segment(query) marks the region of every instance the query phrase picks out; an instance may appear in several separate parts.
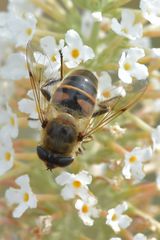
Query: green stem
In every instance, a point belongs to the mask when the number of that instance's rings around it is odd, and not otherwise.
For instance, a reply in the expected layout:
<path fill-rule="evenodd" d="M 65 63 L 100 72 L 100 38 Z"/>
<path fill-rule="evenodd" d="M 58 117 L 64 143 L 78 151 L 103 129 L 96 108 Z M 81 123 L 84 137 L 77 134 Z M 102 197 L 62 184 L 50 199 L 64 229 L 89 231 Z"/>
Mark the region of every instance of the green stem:
<path fill-rule="evenodd" d="M 139 128 L 143 129 L 143 130 L 148 132 L 151 133 L 153 129 L 150 125 L 145 122 L 137 116 L 129 112 L 126 113 L 128 117 L 136 123 Z"/>
<path fill-rule="evenodd" d="M 134 206 L 130 203 L 128 203 L 130 210 L 134 212 L 132 213 L 134 213 L 140 216 L 150 223 L 151 227 L 152 232 L 153 231 L 157 231 L 160 232 L 160 222 L 159 222 L 149 215 L 149 214 L 142 211 Z"/>

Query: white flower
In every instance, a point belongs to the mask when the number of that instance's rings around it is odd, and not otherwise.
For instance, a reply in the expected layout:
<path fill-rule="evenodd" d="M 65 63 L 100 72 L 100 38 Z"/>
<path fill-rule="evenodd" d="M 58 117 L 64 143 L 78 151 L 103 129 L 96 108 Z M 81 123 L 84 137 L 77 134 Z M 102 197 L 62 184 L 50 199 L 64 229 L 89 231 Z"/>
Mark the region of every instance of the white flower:
<path fill-rule="evenodd" d="M 97 199 L 95 197 L 91 196 L 90 196 L 84 200 L 78 199 L 75 204 L 75 207 L 78 211 L 79 209 L 79 216 L 82 220 L 85 225 L 92 226 L 94 224 L 94 220 L 91 218 L 98 218 L 99 216 L 99 211 L 95 206 L 97 203 Z"/>
<path fill-rule="evenodd" d="M 141 23 L 139 23 L 135 24 L 135 15 L 133 11 L 133 10 L 124 9 L 123 11 L 122 9 L 122 16 L 121 23 L 118 22 L 116 18 L 113 18 L 112 21 L 111 27 L 113 31 L 117 33 L 119 35 L 129 38 L 130 40 L 134 40 L 138 38 L 141 38 L 143 33 L 143 27 Z"/>
<path fill-rule="evenodd" d="M 21 217 L 24 212 L 29 208 L 36 208 L 37 206 L 37 201 L 36 196 L 32 191 L 29 183 L 30 181 L 28 175 L 24 175 L 19 177 L 15 180 L 16 184 L 21 188 L 17 189 L 10 187 L 5 193 L 5 197 L 9 205 L 18 204 L 18 205 L 14 210 L 12 214 L 14 218 L 18 218 Z"/>
<path fill-rule="evenodd" d="M 152 130 L 152 134 L 151 134 L 153 145 L 153 150 L 155 151 L 156 150 L 160 150 L 160 125 L 159 125 L 154 129 Z"/>
<path fill-rule="evenodd" d="M 122 86 L 118 86 L 112 85 L 112 80 L 109 74 L 107 73 L 109 72 L 102 72 L 99 78 L 98 79 L 98 86 L 97 99 L 100 101 L 104 101 L 104 100 L 112 98 L 116 96 L 123 96 L 123 98 L 126 94 L 125 90 Z"/>
<path fill-rule="evenodd" d="M 154 25 L 155 25 L 159 26 L 160 24 L 160 17 L 159 13 L 160 5 L 160 1 L 158 0 L 141 0 L 140 3 L 140 7 L 142 11 L 144 18 L 148 20 L 148 21 Z"/>
<path fill-rule="evenodd" d="M 128 208 L 128 204 L 126 202 L 122 202 L 124 203 L 118 205 L 116 208 L 111 208 L 113 209 L 108 210 L 108 213 L 106 219 L 106 224 L 110 226 L 115 232 L 119 232 L 121 229 L 125 229 L 126 228 L 131 224 L 132 220 L 129 216 L 123 214 L 123 212 L 125 212 Z"/>
<path fill-rule="evenodd" d="M 123 174 L 126 179 L 131 179 L 131 177 L 134 181 L 136 183 L 142 180 L 145 176 L 143 169 L 144 162 L 151 159 L 152 155 L 152 149 L 151 147 L 143 148 L 135 147 L 131 152 L 127 152 L 125 155 L 125 164 L 122 171 Z"/>
<path fill-rule="evenodd" d="M 37 110 L 35 100 L 34 102 L 33 90 L 29 90 L 31 91 L 28 91 L 27 96 L 29 97 L 28 99 L 26 98 L 23 99 L 18 102 L 18 106 L 20 111 L 25 113 L 28 114 L 29 114 L 29 119 L 28 123 L 31 128 L 39 128 L 41 127 L 41 123 L 40 123 Z"/>
<path fill-rule="evenodd" d="M 43 52 L 48 56 L 46 57 L 48 58 L 44 59 L 47 64 L 47 60 L 50 60 L 51 67 L 55 70 L 53 71 L 59 70 L 59 69 L 61 65 L 60 55 L 59 50 L 63 48 L 64 46 L 64 40 L 61 39 L 58 46 L 56 43 L 56 41 L 54 37 L 52 36 L 47 36 L 45 37 L 40 39 L 40 45 L 43 50 Z M 49 65 L 48 66 L 49 68 Z"/>
<path fill-rule="evenodd" d="M 133 238 L 133 240 L 147 240 L 147 238 L 144 234 L 140 233 L 136 234 Z"/>
<path fill-rule="evenodd" d="M 151 39 L 147 37 L 143 37 L 135 40 L 131 40 L 130 43 L 130 44 L 132 47 L 136 47 L 145 49 L 149 50 L 147 49 L 151 48 Z"/>
<path fill-rule="evenodd" d="M 41 9 L 39 9 L 33 5 L 31 1 L 25 0 L 10 0 L 8 1 L 8 5 L 7 7 L 9 12 L 11 12 L 15 14 L 22 15 L 27 12 L 31 12 L 37 15 L 39 15 L 41 11 L 39 10 Z"/>
<path fill-rule="evenodd" d="M 95 21 L 100 22 L 102 21 L 102 12 L 98 11 L 94 11 L 96 12 L 92 12 L 92 17 L 93 17 Z"/>
<path fill-rule="evenodd" d="M 94 22 L 93 16 L 92 15 L 90 11 L 85 11 L 82 16 L 81 31 L 82 34 L 85 39 L 89 39 L 92 33 Z"/>
<path fill-rule="evenodd" d="M 109 240 L 121 240 L 123 239 L 119 238 L 115 237 L 117 238 L 112 238 Z"/>
<path fill-rule="evenodd" d="M 5 111 L 3 108 L 1 111 L 0 126 L 1 132 L 2 134 L 2 131 L 5 136 L 9 136 L 13 138 L 16 138 L 18 135 L 18 121 L 17 116 L 16 114 L 12 112 L 12 110 L 9 106 L 8 104 Z"/>
<path fill-rule="evenodd" d="M 35 17 L 31 14 L 24 15 L 26 16 L 24 17 L 16 16 L 11 14 L 8 18 L 7 21 L 6 27 L 8 30 L 16 47 L 25 47 L 29 40 L 31 40 L 36 28 L 36 21 Z"/>
<path fill-rule="evenodd" d="M 0 155 L 0 176 L 4 174 L 10 169 L 13 167 L 14 161 L 14 150 L 11 144 L 7 142 L 4 144 L 5 143 L 1 144 L 0 142 L 0 150 L 1 148 Z M 8 140 L 7 138 L 6 140 Z"/>
<path fill-rule="evenodd" d="M 160 58 L 160 48 L 152 48 L 151 51 L 151 56 L 156 58 Z"/>
<path fill-rule="evenodd" d="M 121 80 L 125 83 L 129 84 L 132 83 L 133 78 L 135 78 L 138 80 L 145 80 L 148 76 L 148 70 L 146 66 L 137 62 L 139 59 L 145 56 L 144 50 L 139 48 L 131 48 L 128 50 L 123 52 L 119 61 L 119 66 L 118 75 Z"/>
<path fill-rule="evenodd" d="M 92 175 L 93 176 L 97 177 L 98 176 L 104 176 L 107 168 L 107 164 L 105 163 L 101 163 L 97 164 L 92 164 L 89 170 L 89 171 Z"/>
<path fill-rule="evenodd" d="M 29 78 L 28 73 L 26 65 L 25 55 L 22 53 L 12 53 L 8 58 L 4 66 L 0 68 L 0 74 L 1 78 L 5 79 L 6 80 L 19 80 L 23 78 Z"/>
<path fill-rule="evenodd" d="M 63 54 L 66 66 L 69 68 L 73 68 L 79 65 L 81 61 L 85 62 L 90 59 L 93 59 L 95 55 L 92 49 L 86 45 L 83 45 L 83 43 L 79 35 L 76 31 L 72 30 L 69 30 L 65 35 L 65 40 L 67 44 L 67 46 L 65 46 L 63 50 Z"/>
<path fill-rule="evenodd" d="M 156 184 L 159 191 L 160 189 L 160 173 L 158 173 L 156 179 Z"/>
<path fill-rule="evenodd" d="M 61 192 L 62 197 L 66 200 L 68 200 L 74 198 L 76 195 L 82 198 L 86 198 L 84 197 L 88 196 L 88 189 L 87 185 L 91 183 L 92 179 L 92 178 L 88 173 L 88 172 L 83 170 L 77 174 L 71 174 L 67 172 L 64 172 L 62 173 L 55 179 L 56 183 L 64 187 Z"/>
<path fill-rule="evenodd" d="M 116 138 L 123 136 L 125 134 L 126 130 L 125 128 L 120 127 L 120 125 L 116 123 L 113 125 L 109 126 L 109 128 L 113 136 L 118 137 Z"/>

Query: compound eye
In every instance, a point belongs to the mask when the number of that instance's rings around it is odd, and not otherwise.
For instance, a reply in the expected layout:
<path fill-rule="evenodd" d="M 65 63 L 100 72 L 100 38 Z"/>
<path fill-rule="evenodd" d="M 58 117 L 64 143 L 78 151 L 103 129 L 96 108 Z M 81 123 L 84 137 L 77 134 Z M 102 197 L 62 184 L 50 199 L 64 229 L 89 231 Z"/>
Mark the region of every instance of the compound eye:
<path fill-rule="evenodd" d="M 37 146 L 37 153 L 39 158 L 44 161 L 48 161 L 48 152 L 41 146 Z"/>

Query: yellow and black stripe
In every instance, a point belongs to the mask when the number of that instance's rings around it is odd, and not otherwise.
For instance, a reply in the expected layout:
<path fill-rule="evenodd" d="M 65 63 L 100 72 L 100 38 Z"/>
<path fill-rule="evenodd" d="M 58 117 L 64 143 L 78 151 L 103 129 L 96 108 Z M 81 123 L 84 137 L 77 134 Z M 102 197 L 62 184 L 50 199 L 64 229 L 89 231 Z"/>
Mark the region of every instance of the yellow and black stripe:
<path fill-rule="evenodd" d="M 81 117 L 85 117 L 90 116 L 93 112 L 96 101 L 97 91 L 97 87 L 98 83 L 97 79 L 92 72 L 91 72 L 87 70 L 79 70 L 75 71 L 66 78 L 63 80 L 62 84 L 58 87 L 53 96 L 52 101 L 55 107 L 57 106 L 59 108 L 74 115 Z"/>

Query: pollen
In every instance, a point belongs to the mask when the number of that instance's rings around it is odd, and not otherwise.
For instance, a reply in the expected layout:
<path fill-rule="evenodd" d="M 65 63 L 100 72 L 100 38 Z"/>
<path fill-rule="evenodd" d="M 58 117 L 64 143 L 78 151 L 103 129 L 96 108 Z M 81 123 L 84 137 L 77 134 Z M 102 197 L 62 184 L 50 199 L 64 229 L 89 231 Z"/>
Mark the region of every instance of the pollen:
<path fill-rule="evenodd" d="M 23 196 L 23 198 L 24 202 L 28 202 L 29 199 L 29 195 L 26 191 Z"/>
<path fill-rule="evenodd" d="M 127 71 L 131 70 L 132 66 L 131 68 L 131 64 L 127 63 L 124 64 L 124 69 Z"/>
<path fill-rule="evenodd" d="M 84 204 L 82 208 L 82 212 L 85 213 L 86 213 L 90 210 L 89 209 L 88 205 Z"/>
<path fill-rule="evenodd" d="M 15 122 L 14 117 L 10 117 L 10 124 L 13 126 L 15 126 Z"/>
<path fill-rule="evenodd" d="M 26 33 L 29 37 L 32 33 L 32 29 L 31 28 L 27 28 L 26 31 Z"/>
<path fill-rule="evenodd" d="M 5 155 L 5 160 L 8 161 L 11 159 L 11 153 L 10 152 L 6 152 Z"/>
<path fill-rule="evenodd" d="M 55 55 L 52 55 L 51 57 L 51 61 L 54 62 L 56 61 L 56 59 Z"/>
<path fill-rule="evenodd" d="M 113 214 L 112 219 L 112 221 L 116 221 L 117 219 L 117 215 L 115 214 Z"/>
<path fill-rule="evenodd" d="M 76 188 L 80 188 L 81 186 L 81 182 L 77 180 L 76 179 L 73 183 L 73 187 Z"/>
<path fill-rule="evenodd" d="M 128 29 L 127 28 L 123 28 L 122 31 L 127 34 L 128 33 Z"/>
<path fill-rule="evenodd" d="M 71 53 L 72 57 L 74 58 L 78 58 L 80 54 L 79 50 L 77 49 L 73 49 Z"/>
<path fill-rule="evenodd" d="M 110 91 L 105 90 L 104 92 L 103 90 L 103 95 L 105 98 L 109 98 L 111 96 Z"/>
<path fill-rule="evenodd" d="M 129 159 L 130 164 L 131 163 L 134 163 L 137 159 L 137 157 L 135 156 L 131 156 Z"/>

